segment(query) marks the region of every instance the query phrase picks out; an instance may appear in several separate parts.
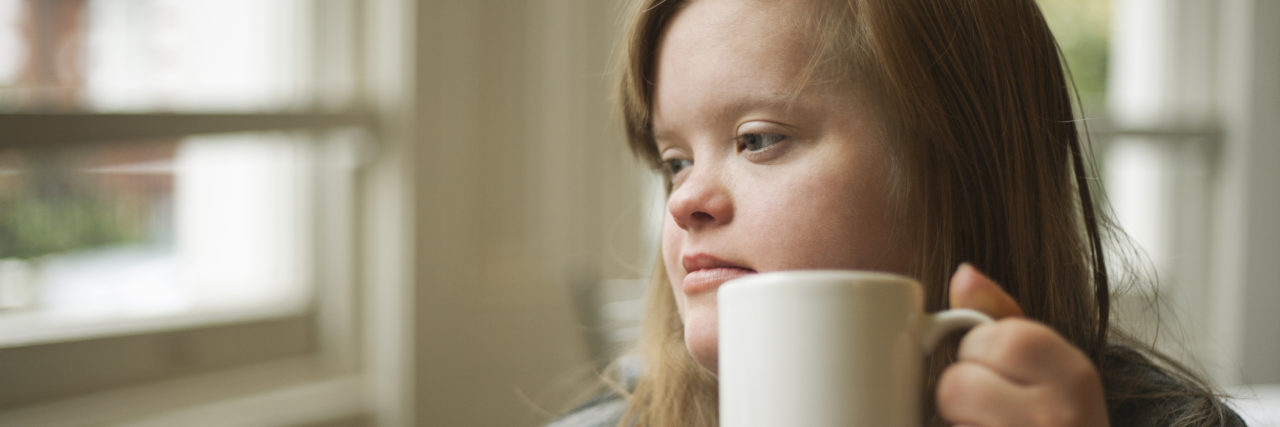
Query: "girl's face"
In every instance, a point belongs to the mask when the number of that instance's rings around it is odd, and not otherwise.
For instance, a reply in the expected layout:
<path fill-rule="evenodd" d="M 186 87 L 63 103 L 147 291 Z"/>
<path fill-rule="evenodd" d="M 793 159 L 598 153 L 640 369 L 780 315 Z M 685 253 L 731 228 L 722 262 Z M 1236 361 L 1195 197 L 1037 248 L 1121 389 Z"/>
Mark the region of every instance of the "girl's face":
<path fill-rule="evenodd" d="M 904 226 L 890 207 L 891 160 L 873 103 L 849 84 L 809 85 L 792 98 L 812 50 L 803 27 L 814 6 L 796 1 L 698 0 L 687 5 L 670 23 L 658 48 L 652 117 L 654 136 L 672 182 L 662 237 L 663 259 L 684 324 L 686 347 L 699 363 L 714 371 L 717 367 L 716 288 L 728 279 L 759 272 L 801 269 L 857 269 L 905 272 L 907 249 L 891 239 L 894 225 Z"/>

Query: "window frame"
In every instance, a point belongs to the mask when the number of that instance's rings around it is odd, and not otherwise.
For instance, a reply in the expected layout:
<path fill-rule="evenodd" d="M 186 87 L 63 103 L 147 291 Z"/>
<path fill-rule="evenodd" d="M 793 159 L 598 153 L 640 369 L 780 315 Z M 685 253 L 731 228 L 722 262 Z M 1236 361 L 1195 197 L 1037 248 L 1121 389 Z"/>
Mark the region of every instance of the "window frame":
<path fill-rule="evenodd" d="M 316 227 L 331 231 L 316 252 L 316 282 L 311 304 L 278 310 L 231 314 L 217 320 L 182 323 L 163 320 L 106 334 L 70 336 L 58 343 L 45 343 L 43 351 L 56 360 L 88 342 L 112 344 L 137 339 L 183 343 L 194 348 L 226 342 L 226 336 L 262 335 L 263 339 L 305 333 L 310 341 L 303 352 L 219 365 L 212 369 L 182 371 L 0 410 L 0 425 L 82 425 L 126 422 L 144 425 L 224 425 L 229 419 L 251 424 L 309 424 L 339 420 L 362 425 L 373 419 L 396 426 L 412 418 L 408 373 L 409 320 L 405 284 L 409 281 L 406 238 L 400 229 L 386 227 L 409 221 L 402 201 L 405 167 L 396 153 L 411 134 L 412 93 L 400 90 L 413 82 L 411 31 L 415 15 L 413 2 L 395 0 L 379 2 L 316 2 L 313 24 L 316 45 L 349 44 L 358 60 L 329 67 L 335 61 L 318 48 L 313 68 L 319 73 L 344 73 L 354 96 L 349 100 L 319 100 L 322 105 L 302 111 L 199 113 L 0 113 L 0 127 L 25 138 L 0 140 L 0 148 L 66 147 L 165 137 L 258 131 L 305 131 L 317 136 L 335 129 L 356 129 L 355 138 L 374 143 L 355 145 L 357 162 L 336 173 L 316 177 L 330 195 L 314 208 L 319 216 Z M 349 29 L 349 37 L 336 41 L 334 27 Z M 393 308 L 377 313 L 366 308 L 374 304 Z"/>

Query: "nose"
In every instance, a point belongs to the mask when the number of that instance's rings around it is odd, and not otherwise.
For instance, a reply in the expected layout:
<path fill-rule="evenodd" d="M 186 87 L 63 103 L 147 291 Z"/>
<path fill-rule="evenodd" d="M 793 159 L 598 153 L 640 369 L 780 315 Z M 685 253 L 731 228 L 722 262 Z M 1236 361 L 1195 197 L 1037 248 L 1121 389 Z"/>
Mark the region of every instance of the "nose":
<path fill-rule="evenodd" d="M 695 229 L 727 224 L 733 219 L 733 203 L 725 184 L 725 179 L 713 170 L 692 170 L 690 175 L 670 194 L 667 205 L 670 214 L 679 228 L 689 231 Z"/>

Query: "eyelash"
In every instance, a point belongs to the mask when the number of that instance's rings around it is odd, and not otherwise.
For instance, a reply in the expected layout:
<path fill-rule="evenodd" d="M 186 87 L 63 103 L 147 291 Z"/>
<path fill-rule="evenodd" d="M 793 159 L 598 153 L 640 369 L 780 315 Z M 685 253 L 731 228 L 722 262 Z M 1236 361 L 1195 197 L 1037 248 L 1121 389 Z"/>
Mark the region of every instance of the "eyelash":
<path fill-rule="evenodd" d="M 673 176 L 693 165 L 693 160 L 676 158 L 663 161 L 664 172 L 669 176 Z"/>
<path fill-rule="evenodd" d="M 736 146 L 739 152 L 745 151 L 749 154 L 761 153 L 769 151 L 779 144 L 788 140 L 787 136 L 783 134 L 769 133 L 746 133 L 735 138 Z M 693 165 L 693 160 L 681 158 L 673 158 L 662 161 L 662 170 L 669 177 L 674 177 L 680 173 Z M 767 145 L 756 147 L 749 146 L 757 144 L 759 140 L 768 140 Z"/>
<path fill-rule="evenodd" d="M 738 151 L 748 151 L 754 153 L 762 152 L 770 149 L 778 144 L 787 140 L 787 136 L 782 134 L 766 133 L 747 133 L 736 138 Z M 767 137 L 773 140 L 769 144 L 758 148 L 752 148 L 748 146 L 757 140 L 764 139 Z"/>

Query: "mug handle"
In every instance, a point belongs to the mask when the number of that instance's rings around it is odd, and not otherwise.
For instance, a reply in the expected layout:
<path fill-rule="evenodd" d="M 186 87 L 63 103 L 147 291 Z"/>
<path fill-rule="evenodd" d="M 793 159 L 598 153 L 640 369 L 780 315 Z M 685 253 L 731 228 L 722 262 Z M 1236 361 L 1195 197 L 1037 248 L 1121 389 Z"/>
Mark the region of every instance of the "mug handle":
<path fill-rule="evenodd" d="M 921 333 L 923 348 L 926 353 L 932 352 L 942 337 L 956 330 L 970 328 L 980 324 L 993 322 L 992 318 L 978 311 L 970 309 L 950 309 L 925 316 Z"/>

